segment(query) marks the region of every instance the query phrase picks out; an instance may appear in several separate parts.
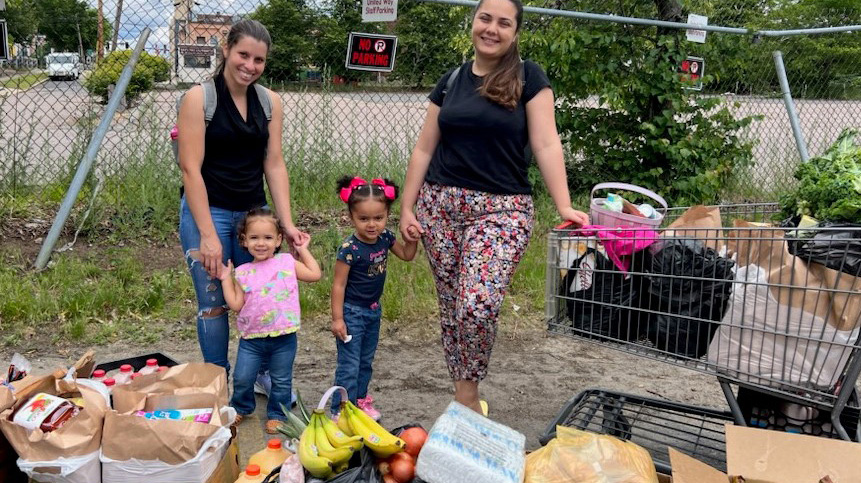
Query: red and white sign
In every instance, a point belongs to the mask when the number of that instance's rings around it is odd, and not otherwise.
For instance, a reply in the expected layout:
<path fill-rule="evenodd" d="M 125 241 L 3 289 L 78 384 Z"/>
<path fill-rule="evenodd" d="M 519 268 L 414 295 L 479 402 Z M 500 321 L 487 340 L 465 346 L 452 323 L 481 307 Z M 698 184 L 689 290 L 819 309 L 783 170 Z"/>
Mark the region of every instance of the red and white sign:
<path fill-rule="evenodd" d="M 702 90 L 702 78 L 704 75 L 705 62 L 703 58 L 698 57 L 688 56 L 681 64 L 679 72 L 681 81 L 686 84 L 685 88 L 699 91 Z"/>
<path fill-rule="evenodd" d="M 389 72 L 393 70 L 397 41 L 397 36 L 351 32 L 349 36 L 346 63 L 346 67 L 350 69 L 372 71 Z"/>

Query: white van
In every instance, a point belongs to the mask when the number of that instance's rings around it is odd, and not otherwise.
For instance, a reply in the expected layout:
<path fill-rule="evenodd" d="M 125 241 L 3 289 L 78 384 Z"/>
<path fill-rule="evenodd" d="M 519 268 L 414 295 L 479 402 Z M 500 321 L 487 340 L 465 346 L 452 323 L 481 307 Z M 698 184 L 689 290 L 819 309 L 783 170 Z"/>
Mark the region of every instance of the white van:
<path fill-rule="evenodd" d="M 46 64 L 48 75 L 53 81 L 60 78 L 74 80 L 79 78 L 81 65 L 78 53 L 68 52 L 59 52 L 46 55 Z"/>

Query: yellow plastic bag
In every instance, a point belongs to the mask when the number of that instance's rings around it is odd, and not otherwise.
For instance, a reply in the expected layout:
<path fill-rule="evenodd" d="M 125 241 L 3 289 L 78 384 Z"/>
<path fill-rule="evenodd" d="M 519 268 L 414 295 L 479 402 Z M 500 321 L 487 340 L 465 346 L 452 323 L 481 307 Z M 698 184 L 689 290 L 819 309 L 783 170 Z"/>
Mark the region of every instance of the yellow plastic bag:
<path fill-rule="evenodd" d="M 611 436 L 601 435 L 561 426 L 557 426 L 557 436 L 545 446 L 526 456 L 525 483 L 658 483 L 657 474 L 650 454 L 643 448 L 631 442 L 621 440 Z"/>

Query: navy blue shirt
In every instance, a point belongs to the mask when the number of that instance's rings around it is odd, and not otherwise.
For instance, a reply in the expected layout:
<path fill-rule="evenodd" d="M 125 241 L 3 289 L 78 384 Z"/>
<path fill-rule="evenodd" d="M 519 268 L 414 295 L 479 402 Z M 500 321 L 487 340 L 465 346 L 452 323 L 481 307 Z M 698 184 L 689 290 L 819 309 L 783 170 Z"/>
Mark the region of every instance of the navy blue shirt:
<path fill-rule="evenodd" d="M 345 303 L 362 306 L 369 307 L 377 303 L 382 295 L 386 277 L 388 252 L 395 242 L 395 236 L 390 230 L 385 229 L 374 244 L 369 244 L 362 241 L 353 234 L 342 243 L 337 254 L 337 260 L 341 261 L 350 266 L 345 292 Z"/>

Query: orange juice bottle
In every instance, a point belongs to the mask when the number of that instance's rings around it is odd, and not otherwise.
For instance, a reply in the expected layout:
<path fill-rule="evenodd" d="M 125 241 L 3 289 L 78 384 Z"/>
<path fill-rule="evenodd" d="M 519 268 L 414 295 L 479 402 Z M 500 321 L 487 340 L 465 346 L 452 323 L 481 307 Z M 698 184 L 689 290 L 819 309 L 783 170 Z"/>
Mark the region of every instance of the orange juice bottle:
<path fill-rule="evenodd" d="M 259 466 L 261 473 L 265 476 L 269 474 L 274 468 L 281 466 L 284 462 L 292 453 L 284 448 L 280 439 L 274 438 L 268 441 L 266 448 L 252 455 L 249 459 L 249 465 L 255 465 Z"/>
<path fill-rule="evenodd" d="M 260 467 L 255 464 L 249 464 L 246 468 L 244 472 L 242 472 L 237 480 L 235 480 L 235 483 L 262 483 L 265 479 L 268 473 L 262 473 Z"/>

